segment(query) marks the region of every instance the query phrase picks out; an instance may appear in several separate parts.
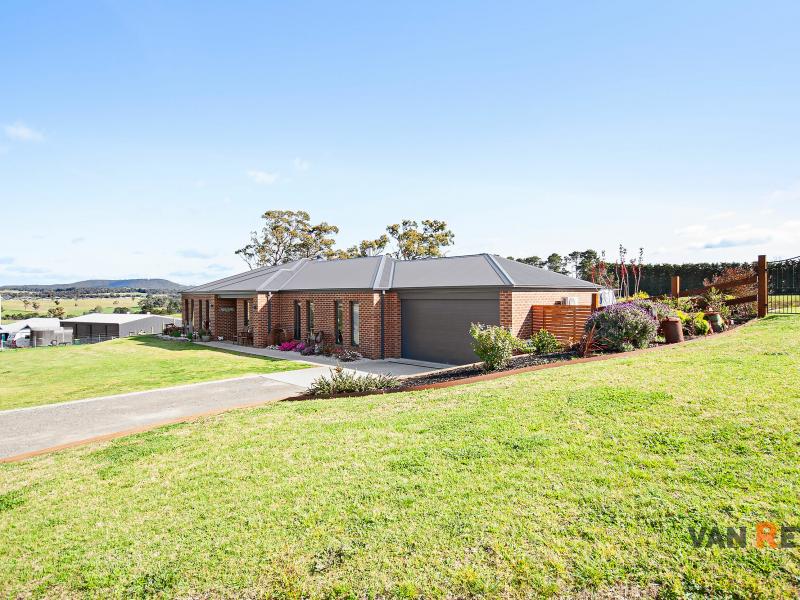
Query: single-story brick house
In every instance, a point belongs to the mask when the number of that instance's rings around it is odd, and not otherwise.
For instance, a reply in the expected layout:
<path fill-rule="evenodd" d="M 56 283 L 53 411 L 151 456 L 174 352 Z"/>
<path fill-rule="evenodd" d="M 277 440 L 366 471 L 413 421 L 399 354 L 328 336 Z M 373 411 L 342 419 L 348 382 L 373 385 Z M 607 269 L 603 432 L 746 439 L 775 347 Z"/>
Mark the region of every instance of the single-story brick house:
<path fill-rule="evenodd" d="M 405 358 L 456 364 L 476 361 L 468 331 L 471 322 L 503 325 L 520 337 L 531 336 L 531 304 L 588 303 L 598 288 L 595 284 L 490 254 L 473 255 L 403 261 L 385 255 L 339 260 L 303 259 L 276 266 L 267 266 L 191 288 L 182 293 L 183 321 L 196 329 L 207 328 L 216 337 L 234 341 L 240 331 L 251 331 L 255 347 L 269 345 L 274 328 L 284 329 L 287 338 L 304 339 L 310 331 L 323 331 L 327 342 L 346 348 L 356 349 L 367 358 Z"/>

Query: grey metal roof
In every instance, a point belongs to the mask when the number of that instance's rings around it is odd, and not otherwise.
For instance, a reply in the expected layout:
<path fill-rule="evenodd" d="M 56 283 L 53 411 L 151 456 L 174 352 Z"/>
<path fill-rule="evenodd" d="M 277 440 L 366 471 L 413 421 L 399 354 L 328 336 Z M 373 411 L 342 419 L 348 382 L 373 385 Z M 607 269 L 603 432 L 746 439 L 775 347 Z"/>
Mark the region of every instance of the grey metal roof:
<path fill-rule="evenodd" d="M 119 324 L 133 322 L 145 319 L 155 318 L 162 319 L 166 321 L 171 321 L 176 320 L 171 317 L 160 315 L 155 315 L 148 313 L 90 313 L 85 315 L 64 319 L 61 320 L 62 323 L 96 323 Z"/>
<path fill-rule="evenodd" d="M 460 287 L 514 287 L 565 290 L 596 290 L 600 287 L 592 283 L 490 254 L 471 255 L 425 259 L 410 261 L 397 260 L 386 255 L 339 260 L 319 260 L 303 259 L 276 266 L 264 267 L 185 290 L 185 293 L 217 293 L 266 292 L 341 289 L 365 289 L 376 290 Z"/>

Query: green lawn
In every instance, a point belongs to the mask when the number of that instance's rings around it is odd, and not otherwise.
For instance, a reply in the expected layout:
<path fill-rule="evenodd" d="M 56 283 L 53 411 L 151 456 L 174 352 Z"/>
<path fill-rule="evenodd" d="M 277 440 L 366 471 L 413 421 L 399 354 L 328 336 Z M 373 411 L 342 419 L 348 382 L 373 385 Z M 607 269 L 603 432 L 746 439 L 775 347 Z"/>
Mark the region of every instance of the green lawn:
<path fill-rule="evenodd" d="M 794 597 L 800 586 L 800 557 L 796 549 L 758 549 L 753 546 L 755 522 L 765 519 L 800 526 L 800 317 L 771 317 L 730 334 L 637 356 L 542 371 L 454 388 L 382 396 L 281 403 L 227 414 L 0 467 L 0 596 L 177 597 L 533 597 L 598 590 L 608 595 L 656 587 L 664 597 Z M 747 549 L 693 548 L 689 527 L 747 525 L 749 538 Z"/>
<path fill-rule="evenodd" d="M 163 341 L 149 336 L 142 336 L 109 341 L 92 345 L 10 350 L 0 353 L 0 410 L 25 407 L 58 402 L 246 375 L 304 368 L 306 364 L 228 352 L 184 342 Z"/>

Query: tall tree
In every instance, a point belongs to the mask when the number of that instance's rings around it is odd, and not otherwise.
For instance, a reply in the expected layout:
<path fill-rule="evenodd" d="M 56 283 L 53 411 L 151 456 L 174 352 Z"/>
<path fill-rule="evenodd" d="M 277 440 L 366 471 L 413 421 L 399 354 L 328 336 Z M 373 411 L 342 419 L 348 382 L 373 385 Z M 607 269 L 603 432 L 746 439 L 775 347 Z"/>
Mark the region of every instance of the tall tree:
<path fill-rule="evenodd" d="M 513 259 L 513 257 L 509 257 L 509 259 L 514 260 L 532 266 L 540 268 L 544 268 L 546 265 L 546 261 L 540 258 L 539 256 L 534 255 L 525 258 L 521 258 Z"/>
<path fill-rule="evenodd" d="M 387 227 L 387 233 L 397 246 L 393 254 L 397 258 L 404 260 L 412 260 L 429 257 L 441 256 L 442 248 L 453 244 L 454 236 L 453 232 L 447 228 L 447 224 L 443 221 L 426 219 L 422 221 L 422 227 L 414 220 L 404 220 L 398 224 L 392 224 Z"/>
<path fill-rule="evenodd" d="M 599 259 L 598 253 L 592 249 L 588 249 L 582 252 L 581 251 L 580 261 L 578 265 L 577 277 L 586 280 L 590 280 L 593 270 L 597 264 Z"/>
<path fill-rule="evenodd" d="M 389 242 L 389 238 L 386 234 L 382 234 L 381 236 L 373 240 L 364 240 L 357 245 L 350 247 L 345 253 L 348 258 L 356 257 L 375 256 L 381 254 L 385 249 Z"/>
<path fill-rule="evenodd" d="M 317 258 L 321 257 L 330 258 L 336 253 L 332 246 L 336 245 L 334 236 L 339 233 L 339 227 L 322 222 L 317 225 L 310 226 L 307 230 L 303 230 L 300 235 L 300 240 L 297 245 L 297 256 L 300 258 Z"/>
<path fill-rule="evenodd" d="M 565 260 L 557 253 L 552 253 L 547 257 L 546 261 L 546 265 L 547 269 L 555 272 L 563 274 L 567 274 L 567 271 L 565 267 Z"/>
<path fill-rule="evenodd" d="M 572 266 L 573 273 L 576 278 L 578 277 L 579 268 L 579 264 L 581 259 L 581 251 L 573 251 L 567 255 L 567 260 Z"/>
<path fill-rule="evenodd" d="M 335 241 L 333 236 L 339 231 L 337 227 L 324 222 L 317 225 L 311 225 L 309 213 L 302 211 L 270 210 L 261 215 L 264 222 L 260 236 L 256 231 L 251 232 L 251 238 L 249 243 L 235 252 L 246 262 L 251 269 L 263 266 L 281 264 L 304 257 L 309 258 L 328 257 L 334 254 L 333 246 Z"/>

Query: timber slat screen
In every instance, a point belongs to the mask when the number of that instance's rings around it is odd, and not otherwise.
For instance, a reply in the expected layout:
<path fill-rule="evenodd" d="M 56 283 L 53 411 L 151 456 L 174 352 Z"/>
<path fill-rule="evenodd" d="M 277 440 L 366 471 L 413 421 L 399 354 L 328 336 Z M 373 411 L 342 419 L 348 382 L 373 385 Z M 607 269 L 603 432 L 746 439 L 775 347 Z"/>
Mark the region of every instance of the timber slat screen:
<path fill-rule="evenodd" d="M 551 333 L 562 343 L 578 343 L 583 335 L 585 323 L 592 313 L 592 307 L 588 305 L 532 305 L 532 334 L 544 329 Z"/>

